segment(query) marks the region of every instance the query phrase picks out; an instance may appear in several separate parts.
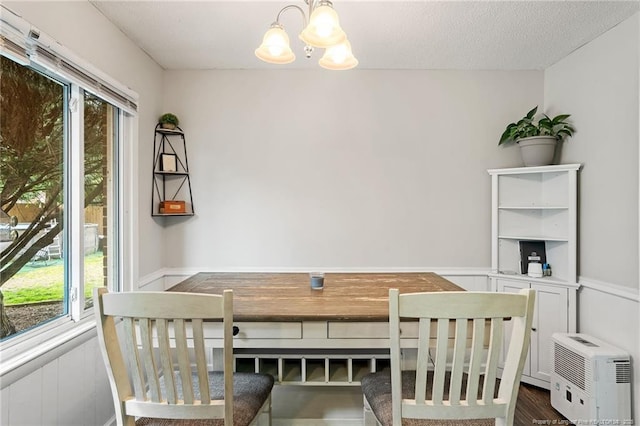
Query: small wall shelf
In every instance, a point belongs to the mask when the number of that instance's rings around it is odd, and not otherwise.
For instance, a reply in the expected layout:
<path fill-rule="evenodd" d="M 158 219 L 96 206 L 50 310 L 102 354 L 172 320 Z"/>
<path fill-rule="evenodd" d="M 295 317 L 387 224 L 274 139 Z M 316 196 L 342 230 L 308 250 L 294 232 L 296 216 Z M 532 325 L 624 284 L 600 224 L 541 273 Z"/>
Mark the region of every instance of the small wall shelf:
<path fill-rule="evenodd" d="M 185 137 L 184 132 L 178 126 L 175 130 L 165 129 L 159 124 L 155 127 L 152 189 L 151 215 L 159 217 L 176 216 L 194 216 L 194 209 Z"/>

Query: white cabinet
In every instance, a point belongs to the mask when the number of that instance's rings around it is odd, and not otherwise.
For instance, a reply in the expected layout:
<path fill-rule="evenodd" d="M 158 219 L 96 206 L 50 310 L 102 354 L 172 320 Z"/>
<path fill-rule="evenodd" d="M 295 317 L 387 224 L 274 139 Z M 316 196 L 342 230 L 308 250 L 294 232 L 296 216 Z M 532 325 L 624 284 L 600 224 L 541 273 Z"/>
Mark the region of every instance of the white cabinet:
<path fill-rule="evenodd" d="M 521 380 L 525 382 L 549 388 L 551 365 L 551 335 L 555 332 L 576 332 L 577 250 L 577 175 L 580 164 L 488 170 L 492 180 L 492 245 L 491 254 L 492 272 L 490 276 L 492 290 L 503 292 L 516 292 L 523 288 L 536 289 L 536 309 L 533 321 L 529 354 Z M 548 277 L 532 278 L 522 273 L 520 241 L 536 241 L 544 244 L 547 262 L 551 267 L 552 275 Z"/>
<path fill-rule="evenodd" d="M 576 288 L 572 286 L 560 285 L 524 279 L 506 279 L 491 277 L 495 284 L 495 290 L 501 292 L 515 293 L 524 288 L 530 288 L 536 290 L 536 302 L 531 334 L 531 340 L 529 354 L 523 372 L 522 381 L 544 387 L 548 389 L 552 367 L 551 362 L 551 352 L 552 344 L 551 335 L 555 332 L 576 332 Z"/>

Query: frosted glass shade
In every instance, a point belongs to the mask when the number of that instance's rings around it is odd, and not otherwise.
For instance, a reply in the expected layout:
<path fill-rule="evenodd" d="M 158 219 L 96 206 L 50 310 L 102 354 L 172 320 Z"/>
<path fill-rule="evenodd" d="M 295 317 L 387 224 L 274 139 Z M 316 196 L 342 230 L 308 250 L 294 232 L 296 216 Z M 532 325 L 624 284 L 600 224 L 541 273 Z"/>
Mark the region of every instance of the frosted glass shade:
<path fill-rule="evenodd" d="M 309 45 L 316 47 L 325 48 L 342 42 L 346 39 L 346 35 L 339 25 L 339 21 L 336 11 L 329 5 L 322 4 L 315 8 L 310 17 L 309 23 L 300 35 L 300 39 Z"/>
<path fill-rule="evenodd" d="M 319 65 L 326 69 L 335 70 L 346 70 L 354 68 L 358 65 L 358 61 L 354 56 L 351 50 L 351 46 L 348 40 L 343 41 L 345 42 L 327 48 L 323 56 L 319 61 Z"/>
<path fill-rule="evenodd" d="M 273 25 L 264 35 L 262 44 L 255 50 L 255 55 L 260 59 L 266 62 L 276 64 L 285 64 L 293 62 L 295 59 L 295 55 L 291 49 L 288 35 L 280 25 Z"/>

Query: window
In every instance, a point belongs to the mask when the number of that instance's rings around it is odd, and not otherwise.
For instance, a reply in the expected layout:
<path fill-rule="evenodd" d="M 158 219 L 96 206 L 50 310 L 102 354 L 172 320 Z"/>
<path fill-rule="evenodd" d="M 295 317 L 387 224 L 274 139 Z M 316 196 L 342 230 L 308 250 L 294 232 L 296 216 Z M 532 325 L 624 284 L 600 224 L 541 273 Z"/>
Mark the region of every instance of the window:
<path fill-rule="evenodd" d="M 103 286 L 118 290 L 117 274 L 119 257 L 117 208 L 118 204 L 118 167 L 114 159 L 118 159 L 118 126 L 119 109 L 88 92 L 84 92 L 84 213 L 84 302 L 84 309 L 93 307 L 91 296 L 93 288 Z"/>
<path fill-rule="evenodd" d="M 84 90 L 82 86 L 50 73 L 0 57 L 2 77 L 0 84 L 0 202 L 4 232 L 0 248 L 0 338 L 7 339 L 57 318 L 64 317 L 78 320 L 91 305 L 91 290 L 97 286 L 108 286 L 113 289 L 119 289 L 117 268 L 119 256 L 118 232 L 118 158 L 120 109 L 103 99 Z"/>

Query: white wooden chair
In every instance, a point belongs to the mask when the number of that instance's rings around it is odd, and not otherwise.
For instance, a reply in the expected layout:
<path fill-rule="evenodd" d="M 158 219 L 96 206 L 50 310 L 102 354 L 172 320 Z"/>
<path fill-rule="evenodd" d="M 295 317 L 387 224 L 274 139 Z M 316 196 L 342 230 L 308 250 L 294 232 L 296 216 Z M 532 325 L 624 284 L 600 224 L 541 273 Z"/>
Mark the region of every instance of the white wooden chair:
<path fill-rule="evenodd" d="M 528 351 L 535 298 L 535 291 L 527 289 L 517 294 L 479 292 L 450 292 L 399 294 L 398 290 L 390 289 L 389 296 L 391 371 L 371 373 L 362 379 L 365 425 L 380 424 L 385 426 L 432 425 L 512 425 L 522 371 Z M 419 336 L 415 371 L 401 371 L 400 337 L 400 318 L 419 320 Z M 510 336 L 501 378 L 496 382 L 498 361 L 502 353 L 505 330 Z"/>
<path fill-rule="evenodd" d="M 171 292 L 144 292 L 110 293 L 104 288 L 95 288 L 94 303 L 99 341 L 112 391 L 118 425 L 189 425 L 244 426 L 256 423 L 258 418 L 265 418 L 270 425 L 270 396 L 274 381 L 273 376 L 254 373 L 233 373 L 232 306 L 233 292 L 227 289 L 223 295 L 212 295 Z M 210 372 L 207 368 L 207 356 L 205 352 L 203 320 L 223 320 L 223 347 L 222 354 L 223 372 Z"/>

